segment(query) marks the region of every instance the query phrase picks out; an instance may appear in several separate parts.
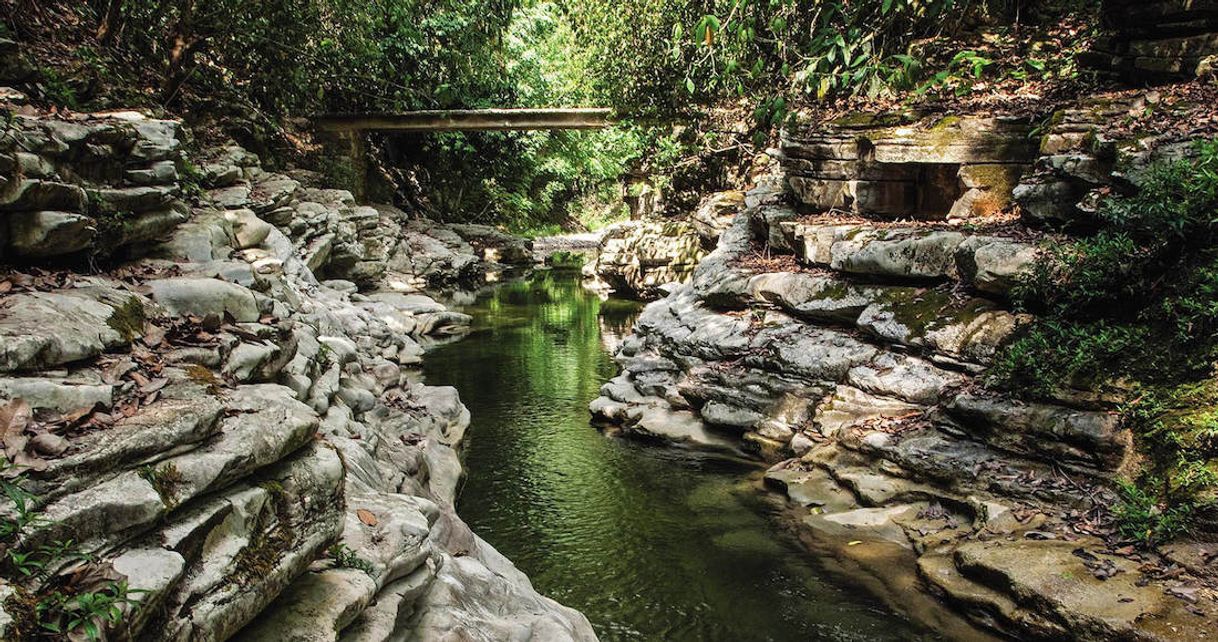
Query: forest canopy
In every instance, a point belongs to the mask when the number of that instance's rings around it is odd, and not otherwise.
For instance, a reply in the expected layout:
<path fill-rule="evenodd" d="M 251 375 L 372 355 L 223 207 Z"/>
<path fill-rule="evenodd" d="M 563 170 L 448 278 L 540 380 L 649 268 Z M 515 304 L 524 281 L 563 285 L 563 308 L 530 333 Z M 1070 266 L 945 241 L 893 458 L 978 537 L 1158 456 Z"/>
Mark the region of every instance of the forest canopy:
<path fill-rule="evenodd" d="M 11 23 L 3 26 L 23 40 L 49 44 L 39 86 L 47 102 L 83 108 L 144 105 L 187 115 L 240 114 L 270 131 L 286 120 L 320 113 L 492 107 L 601 106 L 614 108 L 625 122 L 621 128 L 596 134 L 550 133 L 434 136 L 418 142 L 410 160 L 420 164 L 432 215 L 445 219 L 495 221 L 519 229 L 599 223 L 622 215 L 623 176 L 670 188 L 679 159 L 723 145 L 723 121 L 731 121 L 729 142 L 745 159 L 800 105 L 866 101 L 896 103 L 967 96 L 1022 95 L 1039 100 L 1057 81 L 1078 79 L 1076 59 L 1095 32 L 1093 0 L 271 0 L 0 0 Z M 724 172 L 711 170 L 675 181 L 714 187 Z M 671 207 L 689 207 L 681 198 L 672 198 Z"/>

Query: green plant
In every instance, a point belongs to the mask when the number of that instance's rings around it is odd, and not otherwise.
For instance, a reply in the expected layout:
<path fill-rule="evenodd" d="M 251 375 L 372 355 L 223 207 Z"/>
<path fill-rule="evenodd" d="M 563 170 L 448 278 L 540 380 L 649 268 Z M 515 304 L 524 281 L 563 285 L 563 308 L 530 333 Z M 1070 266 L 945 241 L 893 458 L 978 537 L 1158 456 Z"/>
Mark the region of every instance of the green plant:
<path fill-rule="evenodd" d="M 1038 314 L 1041 320 L 1007 349 L 992 372 L 1003 386 L 1036 394 L 1083 379 L 1125 377 L 1146 382 L 1179 381 L 1206 374 L 1218 355 L 1218 240 L 1214 211 L 1218 211 L 1218 142 L 1198 142 L 1191 159 L 1153 163 L 1138 174 L 1136 194 L 1104 199 L 1097 216 L 1098 231 L 1074 243 L 1048 245 L 1035 269 L 1012 291 L 1017 304 Z"/>
<path fill-rule="evenodd" d="M 0 575 L 14 587 L 10 613 L 24 613 L 32 630 L 26 630 L 19 621 L 11 631 L 14 640 L 43 639 L 49 634 L 75 639 L 82 635 L 89 640 L 104 640 L 106 630 L 119 625 L 130 611 L 139 608 L 139 602 L 132 597 L 143 592 L 128 588 L 126 581 L 113 581 L 106 566 L 96 562 L 91 555 L 81 552 L 73 541 L 57 541 L 32 548 L 19 547 L 16 543 L 29 527 L 46 521 L 37 513 L 38 498 L 22 488 L 23 477 L 0 477 L 0 487 L 11 506 L 12 516 L 0 521 Z M 9 463 L 0 458 L 0 471 L 10 470 Z"/>
<path fill-rule="evenodd" d="M 1218 142 L 1199 142 L 1187 159 L 1154 163 L 1136 172 L 1137 192 L 1108 198 L 1100 204 L 1093 233 L 1073 243 L 1048 245 L 1036 269 L 1012 292 L 1019 305 L 1039 315 L 1036 321 L 1004 349 L 989 372 L 991 384 L 1028 397 L 1053 397 L 1069 388 L 1118 392 L 1129 400 L 1121 409 L 1123 421 L 1134 433 L 1139 450 L 1146 456 L 1145 473 L 1122 489 L 1123 501 L 1117 512 L 1122 535 L 1148 545 L 1165 541 L 1183 532 L 1200 509 L 1212 509 L 1218 482 L 1215 443 L 1218 427 L 1218 383 L 1213 369 L 1218 358 L 1218 189 Z"/>
<path fill-rule="evenodd" d="M 89 640 L 101 640 L 105 638 L 105 630 L 121 624 L 128 609 L 138 608 L 140 602 L 132 597 L 146 591 L 130 589 L 126 581 L 109 583 L 99 590 L 66 594 L 58 591 L 42 596 L 37 603 L 37 617 L 40 628 L 51 633 L 64 634 L 81 633 Z"/>
<path fill-rule="evenodd" d="M 205 172 L 189 159 L 183 159 L 180 164 L 179 177 L 179 182 L 183 197 L 190 199 L 196 199 L 204 193 Z"/>
<path fill-rule="evenodd" d="M 358 554 L 343 543 L 336 543 L 327 550 L 327 555 L 334 563 L 337 568 L 348 568 L 362 571 L 375 578 L 375 568 L 372 563 L 358 556 Z"/>
<path fill-rule="evenodd" d="M 1120 499 L 1114 510 L 1118 531 L 1122 537 L 1139 545 L 1148 548 L 1160 543 L 1168 541 L 1186 532 L 1195 507 L 1190 503 L 1165 504 L 1161 499 L 1147 492 L 1138 484 L 1123 480 L 1118 482 Z M 1155 480 L 1150 480 L 1150 486 L 1155 486 Z"/>
<path fill-rule="evenodd" d="M 177 466 L 171 462 L 158 468 L 151 465 L 142 466 L 138 471 L 139 476 L 149 482 L 158 493 L 167 506 L 173 506 L 176 502 L 174 495 L 174 488 L 185 480 Z"/>
<path fill-rule="evenodd" d="M 35 509 L 37 498 L 22 487 L 23 476 L 10 477 L 3 476 L 12 469 L 7 461 L 0 459 L 0 491 L 12 506 L 12 516 L 0 517 L 0 542 L 4 542 L 15 538 L 28 527 L 42 520 Z"/>
<path fill-rule="evenodd" d="M 80 104 L 76 90 L 68 80 L 55 69 L 45 67 L 38 70 L 38 80 L 36 84 L 44 98 L 48 101 L 58 105 L 62 105 L 74 109 L 79 108 Z"/>

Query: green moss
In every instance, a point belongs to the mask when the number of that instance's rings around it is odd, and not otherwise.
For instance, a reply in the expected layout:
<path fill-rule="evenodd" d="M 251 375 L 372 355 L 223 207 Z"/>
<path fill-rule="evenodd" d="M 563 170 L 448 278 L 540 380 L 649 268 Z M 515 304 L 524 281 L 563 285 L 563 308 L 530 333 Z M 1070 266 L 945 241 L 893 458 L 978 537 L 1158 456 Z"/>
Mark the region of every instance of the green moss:
<path fill-rule="evenodd" d="M 960 310 L 954 308 L 951 296 L 947 293 L 940 290 L 921 291 L 910 287 L 889 287 L 883 289 L 881 299 L 887 306 L 896 321 L 910 330 L 912 336 L 923 336 L 928 332 L 940 327 L 963 320 L 974 318 L 973 307 L 980 302 L 975 299 L 970 302 L 970 307 Z"/>
<path fill-rule="evenodd" d="M 138 474 L 152 485 L 158 493 L 166 507 L 172 509 L 178 504 L 173 490 L 185 480 L 176 464 L 168 463 L 158 468 L 150 465 L 139 468 Z"/>
<path fill-rule="evenodd" d="M 914 116 L 908 112 L 867 112 L 854 112 L 830 121 L 830 124 L 846 128 L 867 128 L 871 127 L 880 128 L 894 127 L 908 124 L 914 121 Z"/>
<path fill-rule="evenodd" d="M 1171 401 L 1164 409 L 1164 414 L 1159 420 L 1164 429 L 1171 431 L 1178 439 L 1182 447 L 1207 458 L 1218 454 L 1218 379 L 1210 379 L 1202 382 L 1186 384 L 1169 391 L 1166 396 Z"/>
<path fill-rule="evenodd" d="M 123 336 L 125 340 L 130 341 L 143 334 L 147 319 L 143 305 L 137 298 L 131 297 L 120 306 L 115 308 L 106 322 L 108 326 Z"/>
<path fill-rule="evenodd" d="M 824 282 L 817 292 L 817 299 L 832 301 L 841 301 L 847 299 L 848 297 L 860 294 L 858 290 L 853 286 L 845 281 L 837 279 L 834 279 Z"/>
<path fill-rule="evenodd" d="M 203 366 L 196 364 L 187 364 L 184 369 L 187 378 L 193 382 L 202 386 L 206 389 L 207 393 L 213 396 L 220 396 L 226 383 L 223 379 L 219 378 L 213 371 Z"/>
<path fill-rule="evenodd" d="M 179 165 L 179 183 L 184 197 L 189 198 L 196 198 L 202 195 L 204 191 L 203 185 L 205 178 L 204 172 L 189 159 L 183 159 Z"/>
<path fill-rule="evenodd" d="M 945 132 L 950 131 L 953 135 L 963 120 L 960 116 L 951 115 L 942 118 L 934 123 L 928 130 L 932 132 Z"/>
<path fill-rule="evenodd" d="M 283 487 L 279 482 L 271 480 L 259 485 L 269 492 L 274 513 L 264 511 L 258 515 L 249 543 L 240 552 L 234 562 L 234 571 L 231 580 L 239 585 L 248 586 L 268 577 L 274 571 L 283 555 L 295 542 L 296 536 L 287 511 L 287 500 Z"/>

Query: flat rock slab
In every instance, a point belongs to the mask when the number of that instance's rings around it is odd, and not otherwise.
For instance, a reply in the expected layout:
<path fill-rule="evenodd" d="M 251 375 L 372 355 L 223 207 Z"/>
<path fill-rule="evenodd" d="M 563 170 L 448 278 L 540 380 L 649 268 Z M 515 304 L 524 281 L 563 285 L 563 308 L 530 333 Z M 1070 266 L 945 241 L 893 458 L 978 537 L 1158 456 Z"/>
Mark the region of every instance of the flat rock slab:
<path fill-rule="evenodd" d="M 1193 606 L 1207 615 L 1198 615 L 1187 610 L 1189 603 L 1165 593 L 1166 585 L 1154 582 L 1139 587 L 1138 563 L 1124 558 L 1095 554 L 1100 560 L 1113 563 L 1119 572 L 1105 581 L 1097 579 L 1074 551 L 1081 548 L 1093 550 L 1099 547 L 1097 542 L 1026 541 L 969 542 L 960 546 L 955 555 L 956 565 L 965 576 L 1013 595 L 1019 604 L 1053 616 L 1081 640 L 1159 640 L 1196 641 L 1218 639 L 1218 612 L 1211 601 L 1202 600 Z"/>
<path fill-rule="evenodd" d="M 99 285 L 49 292 L 38 292 L 10 295 L 0 302 L 0 371 L 8 371 L 45 368 L 95 357 L 108 350 L 125 345 L 142 332 L 144 308 L 142 300 L 134 294 L 106 286 Z"/>
<path fill-rule="evenodd" d="M 179 277 L 148 282 L 152 298 L 174 316 L 196 315 L 202 317 L 214 316 L 223 318 L 225 314 L 231 315 L 237 322 L 256 322 L 259 318 L 259 310 L 255 299 L 251 291 L 241 286 L 216 279 Z"/>

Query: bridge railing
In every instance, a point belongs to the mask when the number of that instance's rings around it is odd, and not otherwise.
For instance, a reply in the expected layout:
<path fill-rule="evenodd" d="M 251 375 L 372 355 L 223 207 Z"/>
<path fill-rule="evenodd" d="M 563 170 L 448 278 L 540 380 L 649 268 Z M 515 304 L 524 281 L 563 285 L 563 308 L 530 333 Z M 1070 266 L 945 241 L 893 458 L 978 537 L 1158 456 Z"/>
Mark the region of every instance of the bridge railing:
<path fill-rule="evenodd" d="M 597 108 L 566 108 L 562 109 L 511 109 L 441 110 L 375 114 L 328 114 L 313 118 L 316 127 L 321 130 L 334 132 L 377 131 L 429 132 L 448 131 L 509 131 L 513 130 L 602 129 L 610 126 L 614 123 L 612 110 Z"/>

